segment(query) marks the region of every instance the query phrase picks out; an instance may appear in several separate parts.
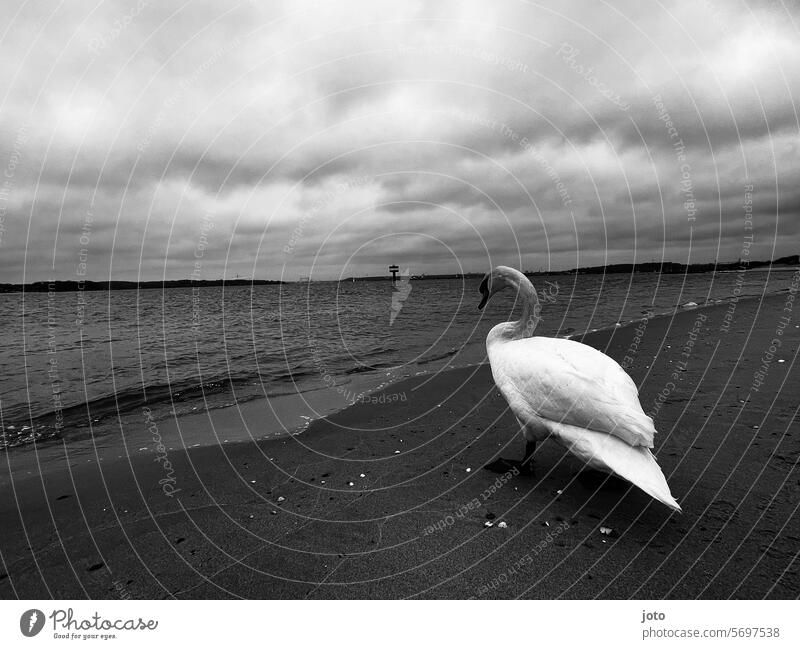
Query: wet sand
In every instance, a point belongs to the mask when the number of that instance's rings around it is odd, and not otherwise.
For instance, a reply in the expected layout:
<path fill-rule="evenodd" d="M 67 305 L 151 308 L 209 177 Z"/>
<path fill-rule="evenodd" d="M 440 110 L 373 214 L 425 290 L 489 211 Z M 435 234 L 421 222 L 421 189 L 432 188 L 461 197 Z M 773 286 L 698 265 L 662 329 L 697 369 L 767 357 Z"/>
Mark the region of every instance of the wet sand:
<path fill-rule="evenodd" d="M 787 304 L 785 295 L 687 311 L 589 335 L 583 340 L 622 362 L 639 385 L 643 408 L 657 421 L 656 456 L 684 513 L 678 515 L 631 486 L 582 471 L 580 463 L 550 441 L 537 449 L 535 477 L 499 476 L 481 468 L 497 456 L 520 457 L 524 444 L 486 365 L 407 379 L 374 396 L 376 403 L 360 403 L 314 424 L 300 436 L 256 443 L 246 442 L 81 464 L 31 477 L 15 469 L 15 452 L 2 457 L 0 472 L 0 597 L 7 598 L 513 598 L 796 598 L 800 593 L 800 496 L 797 353 L 800 340 L 800 305 Z"/>

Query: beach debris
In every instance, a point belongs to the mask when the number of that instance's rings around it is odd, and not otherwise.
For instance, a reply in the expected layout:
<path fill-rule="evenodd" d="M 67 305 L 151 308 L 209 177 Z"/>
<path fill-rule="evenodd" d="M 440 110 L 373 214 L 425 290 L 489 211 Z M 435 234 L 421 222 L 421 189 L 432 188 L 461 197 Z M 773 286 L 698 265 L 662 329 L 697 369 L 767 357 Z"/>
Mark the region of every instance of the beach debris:
<path fill-rule="evenodd" d="M 395 450 L 394 453 L 395 454 L 400 454 L 400 451 L 399 450 Z"/>
<path fill-rule="evenodd" d="M 361 478 L 365 478 L 367 476 L 363 473 L 361 473 L 360 476 Z"/>
<path fill-rule="evenodd" d="M 325 480 L 321 480 L 320 482 L 321 484 L 325 484 L 326 482 Z"/>
<path fill-rule="evenodd" d="M 613 532 L 613 529 L 609 527 L 601 526 L 600 529 L 601 534 L 608 535 L 610 536 Z"/>
<path fill-rule="evenodd" d="M 273 515 L 277 515 L 278 512 L 275 510 L 271 510 L 270 514 Z"/>
<path fill-rule="evenodd" d="M 559 495 L 561 495 L 563 492 L 564 491 L 559 489 L 556 493 Z"/>
<path fill-rule="evenodd" d="M 484 522 L 484 527 L 489 528 L 493 527 L 494 525 L 493 521 L 489 520 L 488 520 Z"/>
<path fill-rule="evenodd" d="M 256 482 L 256 480 L 251 480 L 250 482 L 253 484 L 257 483 Z"/>
<path fill-rule="evenodd" d="M 783 363 L 786 361 L 783 359 L 778 359 L 777 363 L 778 362 L 779 363 Z"/>
<path fill-rule="evenodd" d="M 548 521 L 545 521 L 544 520 L 543 525 L 549 527 L 550 525 Z"/>
<path fill-rule="evenodd" d="M 352 486 L 350 487 L 354 486 L 354 483 L 351 481 L 349 481 L 348 484 L 348 486 Z"/>
<path fill-rule="evenodd" d="M 277 502 L 280 503 L 285 501 L 285 497 L 281 496 L 280 495 L 277 499 Z"/>
<path fill-rule="evenodd" d="M 505 521 L 501 521 L 497 524 L 498 528 L 504 529 L 508 527 L 507 523 Z"/>
<path fill-rule="evenodd" d="M 753 425 L 753 427 L 751 428 L 755 429 L 759 429 L 759 426 L 757 425 Z"/>

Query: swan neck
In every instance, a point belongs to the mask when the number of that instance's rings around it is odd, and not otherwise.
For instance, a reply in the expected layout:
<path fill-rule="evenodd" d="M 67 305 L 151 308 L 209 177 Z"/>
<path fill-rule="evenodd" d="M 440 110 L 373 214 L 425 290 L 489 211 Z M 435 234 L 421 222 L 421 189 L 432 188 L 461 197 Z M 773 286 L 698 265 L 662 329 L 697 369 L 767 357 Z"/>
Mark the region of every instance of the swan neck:
<path fill-rule="evenodd" d="M 523 309 L 521 318 L 513 324 L 512 332 L 513 338 L 525 338 L 532 337 L 540 319 L 540 312 L 541 308 L 537 292 L 528 278 L 521 274 L 518 280 L 517 292 L 518 298 L 522 303 Z"/>

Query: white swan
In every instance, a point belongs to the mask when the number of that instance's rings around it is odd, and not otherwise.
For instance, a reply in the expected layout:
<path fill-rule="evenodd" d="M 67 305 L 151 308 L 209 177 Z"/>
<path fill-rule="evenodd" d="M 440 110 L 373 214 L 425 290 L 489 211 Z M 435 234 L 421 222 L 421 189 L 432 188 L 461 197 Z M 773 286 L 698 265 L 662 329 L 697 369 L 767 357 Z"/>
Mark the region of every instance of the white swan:
<path fill-rule="evenodd" d="M 504 322 L 493 327 L 487 337 L 487 351 L 494 380 L 520 424 L 527 445 L 522 462 L 499 460 L 486 468 L 502 471 L 513 465 L 530 474 L 536 443 L 550 437 L 595 469 L 619 475 L 661 502 L 678 511 L 680 507 L 671 494 L 666 480 L 651 451 L 655 432 L 653 421 L 642 411 L 636 385 L 627 373 L 612 359 L 596 349 L 572 340 L 532 336 L 539 319 L 540 306 L 537 294 L 531 282 L 521 272 L 505 266 L 498 266 L 485 276 L 480 286 L 482 297 L 479 309 L 483 308 L 492 295 L 509 286 L 516 290 L 523 305 L 522 319 L 515 322 Z"/>

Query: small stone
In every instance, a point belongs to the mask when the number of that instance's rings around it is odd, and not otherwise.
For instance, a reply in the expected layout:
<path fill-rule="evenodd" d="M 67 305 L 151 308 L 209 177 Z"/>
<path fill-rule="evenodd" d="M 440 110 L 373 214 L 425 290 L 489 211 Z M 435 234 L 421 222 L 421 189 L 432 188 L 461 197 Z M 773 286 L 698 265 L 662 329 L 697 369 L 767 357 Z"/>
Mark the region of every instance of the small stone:
<path fill-rule="evenodd" d="M 500 528 L 504 529 L 508 527 L 507 523 L 504 521 L 502 521 L 498 523 L 498 528 Z"/>
<path fill-rule="evenodd" d="M 471 472 L 471 468 L 467 467 L 469 468 L 466 468 L 466 472 L 468 473 Z"/>
<path fill-rule="evenodd" d="M 360 476 L 361 478 L 365 478 L 367 476 L 363 473 L 361 473 Z"/>
<path fill-rule="evenodd" d="M 348 481 L 348 486 L 352 486 L 350 487 L 354 486 L 354 484 L 351 480 L 349 483 Z"/>
<path fill-rule="evenodd" d="M 279 496 L 276 501 L 280 503 L 285 501 L 285 497 L 281 496 Z"/>
<path fill-rule="evenodd" d="M 400 452 L 401 451 L 398 450 L 394 451 L 394 454 L 400 454 Z"/>

